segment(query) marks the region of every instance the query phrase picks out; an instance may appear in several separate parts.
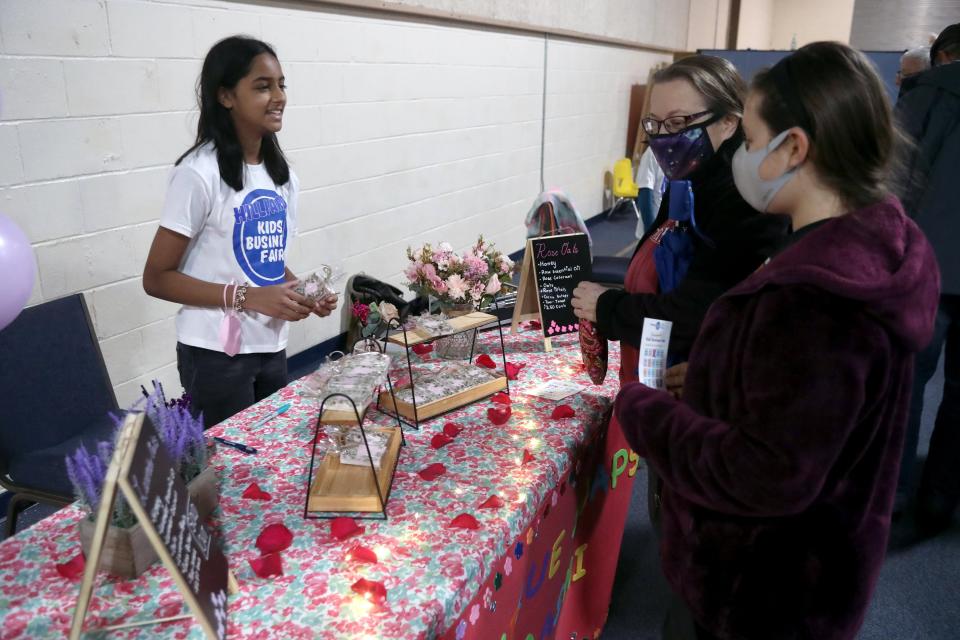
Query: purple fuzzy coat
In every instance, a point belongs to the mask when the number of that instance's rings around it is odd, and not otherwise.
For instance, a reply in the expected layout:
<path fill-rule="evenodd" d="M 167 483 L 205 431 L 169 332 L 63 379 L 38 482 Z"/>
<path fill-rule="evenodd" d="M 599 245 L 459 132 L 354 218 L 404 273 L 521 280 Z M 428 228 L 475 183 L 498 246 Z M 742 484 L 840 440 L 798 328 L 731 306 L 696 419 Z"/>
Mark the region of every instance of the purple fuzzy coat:
<path fill-rule="evenodd" d="M 669 583 L 690 607 L 697 622 L 720 638 L 770 640 L 786 638 L 825 640 L 854 638 L 861 624 L 884 557 L 911 390 L 913 354 L 930 341 L 938 296 L 939 276 L 930 244 L 893 198 L 830 221 L 814 229 L 712 305 L 691 353 L 682 402 L 637 383 L 625 386 L 617 399 L 616 414 L 632 447 L 651 464 L 663 480 L 662 566 Z"/>

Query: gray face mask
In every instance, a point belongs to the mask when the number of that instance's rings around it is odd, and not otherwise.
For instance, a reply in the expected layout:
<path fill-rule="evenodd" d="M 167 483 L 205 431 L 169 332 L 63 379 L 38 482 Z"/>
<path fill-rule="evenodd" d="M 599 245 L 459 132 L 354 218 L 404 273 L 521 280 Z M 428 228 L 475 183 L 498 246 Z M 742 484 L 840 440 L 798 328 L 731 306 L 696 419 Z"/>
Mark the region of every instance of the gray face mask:
<path fill-rule="evenodd" d="M 758 211 L 766 212 L 770 203 L 783 186 L 794 176 L 798 167 L 789 170 L 777 178 L 770 180 L 764 180 L 759 175 L 759 167 L 771 152 L 777 149 L 786 138 L 789 131 L 782 132 L 773 138 L 764 148 L 753 151 L 746 151 L 746 143 L 742 144 L 735 153 L 732 159 L 732 171 L 735 184 L 737 189 L 746 202 Z"/>

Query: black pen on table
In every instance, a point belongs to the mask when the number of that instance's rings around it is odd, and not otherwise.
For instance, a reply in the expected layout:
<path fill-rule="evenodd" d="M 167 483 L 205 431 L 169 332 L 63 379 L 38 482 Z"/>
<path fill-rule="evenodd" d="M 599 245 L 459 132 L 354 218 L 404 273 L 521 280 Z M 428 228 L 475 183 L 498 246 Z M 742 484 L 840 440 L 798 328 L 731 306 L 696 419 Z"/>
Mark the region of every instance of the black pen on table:
<path fill-rule="evenodd" d="M 238 450 L 246 454 L 257 454 L 257 449 L 241 443 L 225 439 L 214 435 L 213 440 L 224 445 Z"/>

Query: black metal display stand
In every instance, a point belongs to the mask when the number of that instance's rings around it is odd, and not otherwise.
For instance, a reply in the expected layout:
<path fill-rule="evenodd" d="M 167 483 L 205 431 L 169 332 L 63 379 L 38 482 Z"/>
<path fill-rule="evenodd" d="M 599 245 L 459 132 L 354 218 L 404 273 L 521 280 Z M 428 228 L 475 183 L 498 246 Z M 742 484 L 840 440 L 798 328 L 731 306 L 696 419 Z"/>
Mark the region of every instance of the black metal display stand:
<path fill-rule="evenodd" d="M 510 392 L 509 378 L 506 374 L 506 353 L 502 322 L 499 317 L 499 308 L 495 299 L 492 305 L 490 321 L 484 324 L 433 336 L 415 344 L 430 344 L 444 338 L 448 338 L 469 331 L 474 331 L 467 363 L 472 362 L 476 347 L 477 334 L 491 324 L 496 323 L 501 349 L 501 362 L 504 373 L 505 388 L 494 390 L 450 407 L 426 417 L 421 417 L 421 411 L 416 399 L 416 386 L 411 351 L 414 345 L 410 345 L 410 338 L 406 326 L 394 318 L 388 323 L 385 335 L 380 339 L 384 345 L 384 353 L 389 342 L 391 331 L 402 332 L 403 338 L 402 346 L 405 350 L 407 375 L 409 376 L 413 421 L 401 415 L 397 404 L 392 382 L 390 394 L 394 400 L 392 409 L 383 406 L 382 399 L 378 398 L 377 407 L 381 412 L 396 418 L 401 423 L 418 431 L 421 423 L 443 415 L 477 400 L 503 390 L 508 396 Z M 390 371 L 388 371 L 388 383 L 390 380 Z"/>
<path fill-rule="evenodd" d="M 328 519 L 344 516 L 348 516 L 360 519 L 387 519 L 387 507 L 399 457 L 399 448 L 406 445 L 401 421 L 397 415 L 397 431 L 401 440 L 392 460 L 387 460 L 391 449 L 389 445 L 380 465 L 390 464 L 389 479 L 378 471 L 371 452 L 364 423 L 366 412 L 361 416 L 360 411 L 352 398 L 342 393 L 333 393 L 324 396 L 320 404 L 311 450 L 311 456 L 307 479 L 304 519 Z M 360 431 L 370 465 L 370 469 L 379 511 L 361 511 L 350 509 L 327 510 L 311 509 L 311 499 L 319 499 L 313 492 L 313 485 L 318 479 L 314 477 L 314 469 L 320 470 L 320 466 L 316 464 L 317 444 L 321 429 L 324 425 L 322 418 L 326 404 L 330 400 L 338 397 L 346 399 L 350 404 L 356 417 L 356 426 Z M 387 382 L 391 396 L 393 395 L 393 388 L 388 369 Z M 378 408 L 381 412 L 391 417 L 396 417 Z M 370 493 L 368 497 L 373 498 L 374 494 Z M 375 389 L 374 395 L 379 396 Z M 335 498 L 329 499 L 335 503 Z"/>

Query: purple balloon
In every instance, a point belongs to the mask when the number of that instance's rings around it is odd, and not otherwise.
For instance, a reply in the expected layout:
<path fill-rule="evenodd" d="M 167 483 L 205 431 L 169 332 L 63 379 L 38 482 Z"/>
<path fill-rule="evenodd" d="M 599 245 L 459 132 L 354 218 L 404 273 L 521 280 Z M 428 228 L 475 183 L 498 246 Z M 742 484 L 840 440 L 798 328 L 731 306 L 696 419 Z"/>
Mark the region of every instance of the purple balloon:
<path fill-rule="evenodd" d="M 35 255 L 26 234 L 9 218 L 0 214 L 0 274 L 3 274 L 3 280 L 0 284 L 0 331 L 10 324 L 21 312 L 29 299 L 33 288 L 36 272 L 36 262 Z"/>

